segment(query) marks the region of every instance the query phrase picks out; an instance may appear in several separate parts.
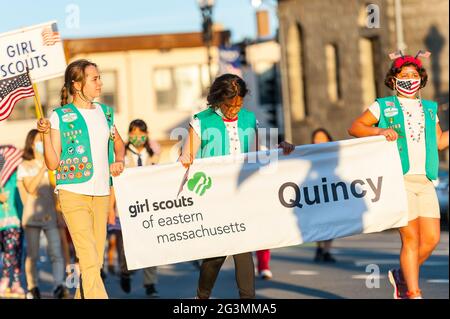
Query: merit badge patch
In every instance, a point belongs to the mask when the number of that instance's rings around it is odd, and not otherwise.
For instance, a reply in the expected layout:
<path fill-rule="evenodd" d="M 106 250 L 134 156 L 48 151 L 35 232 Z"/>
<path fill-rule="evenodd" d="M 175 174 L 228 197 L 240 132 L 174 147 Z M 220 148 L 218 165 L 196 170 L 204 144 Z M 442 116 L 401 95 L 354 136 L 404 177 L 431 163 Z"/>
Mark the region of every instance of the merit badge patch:
<path fill-rule="evenodd" d="M 394 107 L 389 107 L 384 110 L 384 116 L 389 117 L 393 117 L 397 115 L 398 113 L 398 109 Z"/>
<path fill-rule="evenodd" d="M 62 121 L 66 123 L 69 123 L 74 121 L 78 118 L 76 113 L 67 113 L 62 116 Z"/>

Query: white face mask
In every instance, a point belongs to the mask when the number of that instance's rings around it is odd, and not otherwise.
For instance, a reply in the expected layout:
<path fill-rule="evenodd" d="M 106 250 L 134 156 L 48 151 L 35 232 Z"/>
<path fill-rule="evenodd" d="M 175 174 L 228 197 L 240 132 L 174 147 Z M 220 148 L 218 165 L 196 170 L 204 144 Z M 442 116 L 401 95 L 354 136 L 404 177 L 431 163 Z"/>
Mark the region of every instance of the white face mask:
<path fill-rule="evenodd" d="M 45 153 L 44 152 L 44 149 L 43 142 L 39 141 L 35 143 L 35 148 L 36 152 L 40 153 L 41 154 Z"/>
<path fill-rule="evenodd" d="M 414 97 L 417 92 L 420 88 L 420 86 L 421 80 L 419 79 L 406 79 L 408 80 L 395 78 L 396 82 L 395 89 L 401 94 L 408 97 Z"/>

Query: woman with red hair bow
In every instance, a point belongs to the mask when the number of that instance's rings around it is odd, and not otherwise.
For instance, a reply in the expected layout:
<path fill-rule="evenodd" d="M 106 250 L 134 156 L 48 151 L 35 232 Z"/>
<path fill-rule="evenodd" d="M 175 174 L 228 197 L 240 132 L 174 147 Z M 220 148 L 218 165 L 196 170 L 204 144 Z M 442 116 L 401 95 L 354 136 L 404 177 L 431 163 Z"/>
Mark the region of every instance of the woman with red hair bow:
<path fill-rule="evenodd" d="M 396 141 L 401 161 L 408 202 L 408 225 L 399 229 L 402 245 L 400 253 L 400 269 L 393 269 L 389 271 L 389 279 L 394 288 L 394 299 L 421 299 L 422 295 L 419 286 L 419 268 L 428 258 L 439 242 L 440 236 L 440 214 L 439 205 L 432 180 L 437 178 L 439 162 L 438 151 L 449 147 L 448 131 L 442 132 L 437 114 L 438 106 L 436 102 L 420 98 L 420 90 L 425 87 L 428 77 L 427 73 L 418 56 L 427 57 L 431 53 L 420 51 L 415 57 L 398 54 L 391 55 L 394 60 L 385 78 L 385 85 L 396 91 L 395 95 L 377 99 L 362 115 L 355 120 L 349 130 L 350 134 L 356 137 L 379 135 L 385 136 L 388 141 Z"/>

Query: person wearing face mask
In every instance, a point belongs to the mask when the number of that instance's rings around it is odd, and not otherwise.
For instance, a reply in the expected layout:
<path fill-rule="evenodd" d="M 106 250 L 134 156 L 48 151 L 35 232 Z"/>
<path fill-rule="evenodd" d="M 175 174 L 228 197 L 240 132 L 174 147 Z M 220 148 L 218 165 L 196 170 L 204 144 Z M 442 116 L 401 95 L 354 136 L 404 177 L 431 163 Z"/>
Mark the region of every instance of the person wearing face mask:
<path fill-rule="evenodd" d="M 135 119 L 130 123 L 128 133 L 128 143 L 126 143 L 125 168 L 153 165 L 157 164 L 160 152 L 160 147 L 158 143 L 149 139 L 149 134 L 147 125 L 143 120 Z M 121 228 L 114 196 L 111 196 L 111 207 L 108 220 L 108 229 L 111 235 L 115 237 L 120 269 L 120 284 L 123 291 L 127 293 L 131 292 L 131 276 L 132 272 L 128 270 L 125 257 Z M 157 267 L 150 267 L 143 269 L 144 277 L 144 284 L 145 292 L 148 297 L 154 298 L 159 296 L 156 289 L 157 279 Z M 111 193 L 114 194 L 114 189 Z"/>
<path fill-rule="evenodd" d="M 223 74 L 214 80 L 207 97 L 209 108 L 195 115 L 190 123 L 189 133 L 182 150 L 179 161 L 187 168 L 191 165 L 195 157 L 203 158 L 227 155 L 236 155 L 242 153 L 247 153 L 258 149 L 257 128 L 257 120 L 255 114 L 243 107 L 244 98 L 248 92 L 246 82 L 235 74 Z M 255 276 L 252 252 L 245 252 L 232 256 L 235 264 L 236 281 L 241 299 L 250 299 L 255 298 Z M 200 274 L 197 289 L 197 298 L 207 300 L 210 296 L 221 267 L 225 261 L 226 255 L 204 259 L 200 267 Z M 268 270 L 270 255 L 269 249 L 257 252 L 258 266 L 258 271 Z M 294 145 L 283 141 L 279 145 L 285 155 L 294 151 Z"/>
<path fill-rule="evenodd" d="M 428 79 L 428 75 L 419 57 L 428 57 L 431 53 L 420 51 L 415 57 L 403 54 L 400 52 L 389 55 L 394 59 L 385 79 L 385 85 L 396 92 L 395 95 L 377 99 L 363 114 L 354 121 L 349 129 L 349 134 L 358 137 L 381 135 L 385 136 L 387 140 L 396 142 L 401 161 L 408 202 L 408 225 L 399 229 L 402 245 L 400 253 L 400 269 L 391 269 L 388 273 L 389 279 L 394 288 L 394 299 L 422 299 L 422 294 L 419 285 L 419 268 L 428 258 L 440 240 L 440 218 L 439 205 L 434 187 L 431 181 L 437 178 L 439 162 L 438 151 L 447 148 L 449 143 L 448 131 L 442 132 L 437 114 L 438 106 L 436 102 L 422 99 L 419 91 L 424 88 Z"/>
<path fill-rule="evenodd" d="M 25 234 L 25 239 L 27 244 L 25 265 L 27 285 L 27 299 L 40 299 L 41 297 L 38 282 L 37 262 L 39 258 L 40 238 L 42 230 L 46 236 L 48 248 L 47 250 L 52 265 L 53 283 L 53 297 L 60 299 L 68 296 L 68 291 L 64 284 L 64 260 L 62 254 L 61 238 L 57 224 L 62 222 L 62 216 L 56 212 L 54 192 L 54 189 L 50 182 L 47 168 L 44 162 L 44 150 L 41 136 L 35 128 L 27 134 L 23 156 L 23 160 L 18 169 L 18 187 L 24 206 L 23 217 L 22 222 Z"/>

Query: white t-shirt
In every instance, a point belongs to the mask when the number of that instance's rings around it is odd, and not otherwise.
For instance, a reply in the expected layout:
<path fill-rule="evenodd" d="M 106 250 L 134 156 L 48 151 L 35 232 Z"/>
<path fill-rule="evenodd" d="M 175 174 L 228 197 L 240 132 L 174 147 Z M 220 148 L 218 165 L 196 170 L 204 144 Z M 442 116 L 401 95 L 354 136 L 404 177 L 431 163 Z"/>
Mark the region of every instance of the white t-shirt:
<path fill-rule="evenodd" d="M 237 118 L 234 120 L 225 120 L 224 118 L 224 123 L 228 133 L 229 138 L 230 152 L 231 155 L 241 154 L 241 146 L 238 131 L 238 120 Z M 197 118 L 192 117 L 190 124 L 193 129 L 198 136 L 201 137 L 201 133 L 200 120 Z M 215 111 L 219 116 L 223 117 L 223 114 L 218 107 Z M 259 126 L 258 120 L 256 121 L 257 129 Z"/>
<path fill-rule="evenodd" d="M 419 99 L 398 98 L 400 103 L 409 114 L 411 114 L 409 125 L 408 123 L 404 123 L 410 166 L 410 168 L 406 175 L 417 175 L 415 174 L 425 175 L 426 173 L 425 167 L 426 163 L 426 148 L 425 143 L 424 120 L 422 117 L 422 110 Z M 368 108 L 378 121 L 380 118 L 380 108 L 378 102 L 376 101 Z M 407 114 L 403 111 L 405 120 L 407 119 Z M 436 115 L 436 123 L 440 122 Z"/>
<path fill-rule="evenodd" d="M 108 143 L 110 136 L 109 128 L 104 114 L 100 105 L 94 104 L 96 109 L 82 109 L 78 108 L 86 123 L 89 134 L 90 147 L 94 170 L 91 179 L 86 182 L 75 184 L 69 184 L 57 185 L 55 192 L 56 192 L 60 189 L 80 194 L 94 196 L 105 196 L 110 194 L 109 177 L 110 177 L 108 157 Z M 56 112 L 53 112 L 50 119 L 52 129 L 59 130 L 59 118 Z"/>

